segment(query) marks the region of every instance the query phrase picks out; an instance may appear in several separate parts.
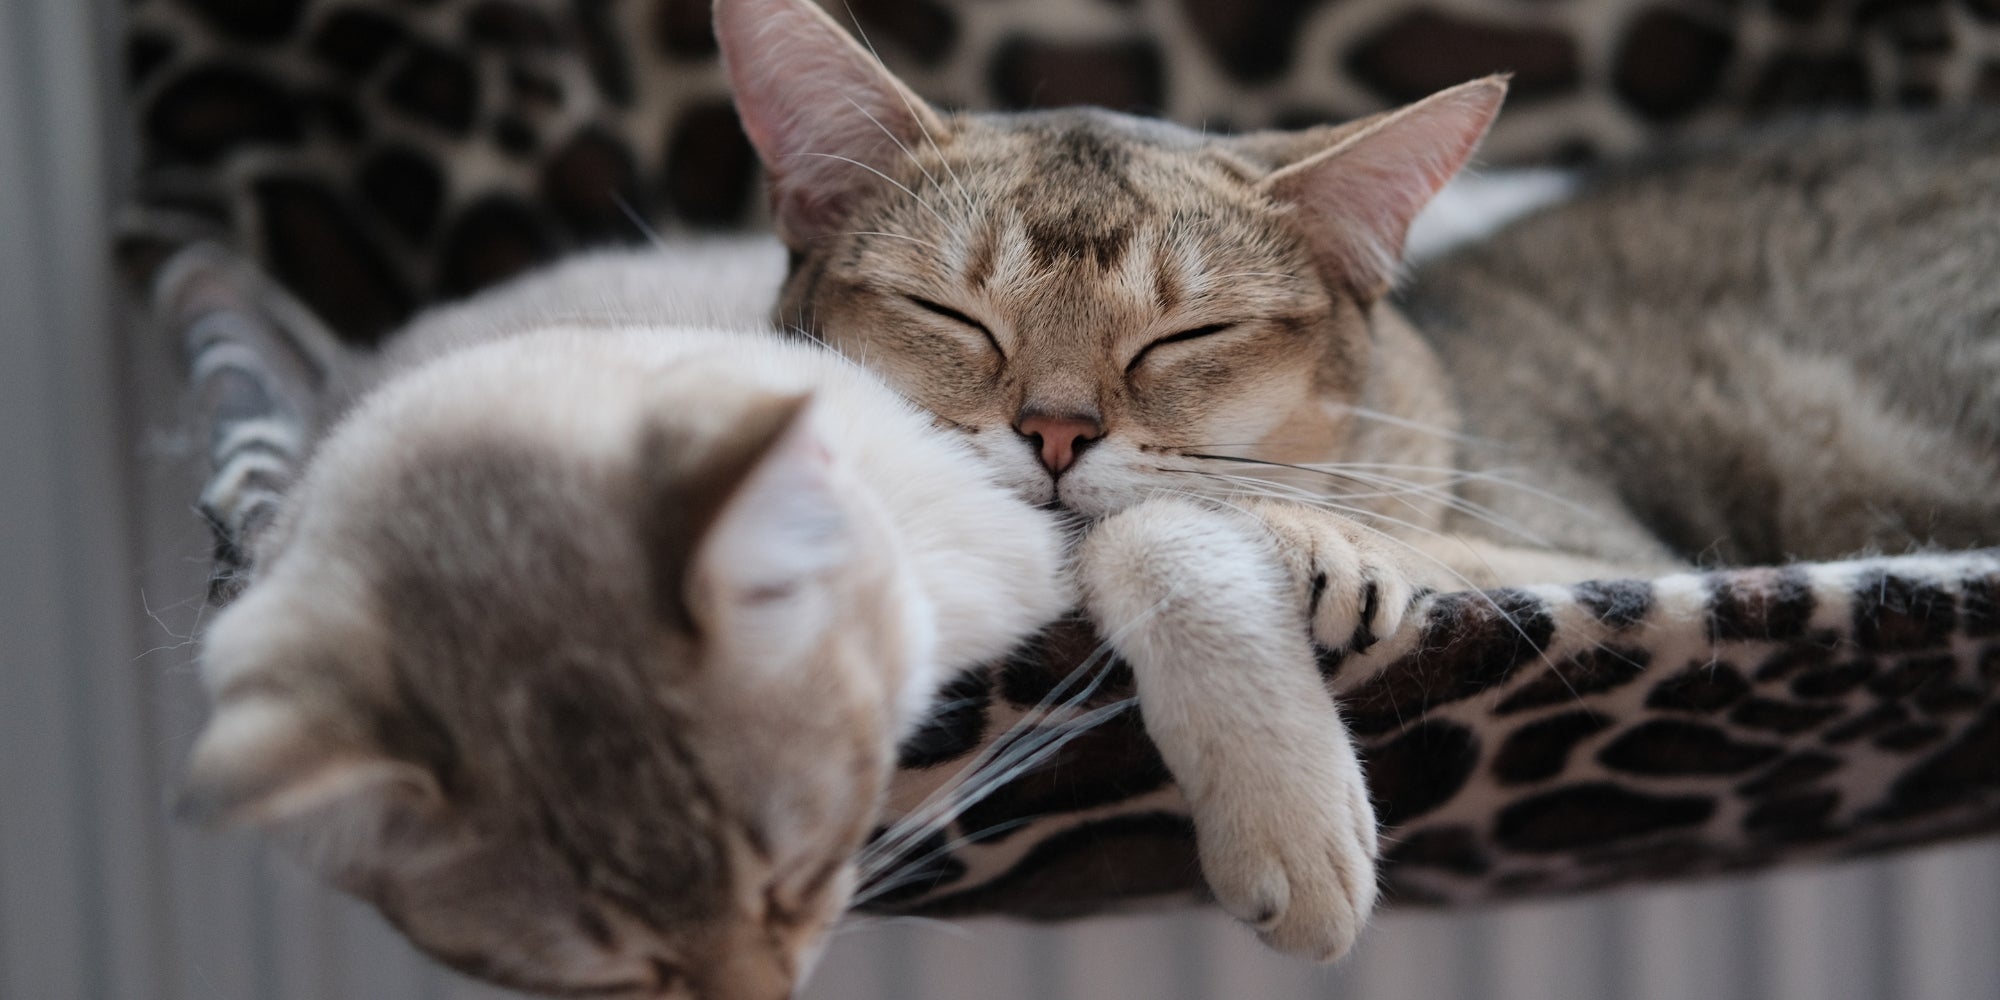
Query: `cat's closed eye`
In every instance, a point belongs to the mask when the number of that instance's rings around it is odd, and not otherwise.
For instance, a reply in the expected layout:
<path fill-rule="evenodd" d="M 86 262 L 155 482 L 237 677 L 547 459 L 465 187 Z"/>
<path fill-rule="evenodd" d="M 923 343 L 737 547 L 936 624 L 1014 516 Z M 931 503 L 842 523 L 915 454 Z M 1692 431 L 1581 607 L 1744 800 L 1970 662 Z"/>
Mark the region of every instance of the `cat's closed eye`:
<path fill-rule="evenodd" d="M 990 329 L 984 324 L 963 312 L 946 305 L 912 294 L 904 294 L 907 300 L 922 309 L 969 329 L 975 330 L 982 334 L 995 353 L 1003 360 L 1008 356 Z"/>
<path fill-rule="evenodd" d="M 1203 325 L 1158 338 L 1141 348 L 1126 365 L 1125 374 L 1129 376 L 1135 372 L 1152 351 L 1166 345 L 1183 342 L 1213 335 L 1234 328 L 1235 323 L 1224 322 Z"/>

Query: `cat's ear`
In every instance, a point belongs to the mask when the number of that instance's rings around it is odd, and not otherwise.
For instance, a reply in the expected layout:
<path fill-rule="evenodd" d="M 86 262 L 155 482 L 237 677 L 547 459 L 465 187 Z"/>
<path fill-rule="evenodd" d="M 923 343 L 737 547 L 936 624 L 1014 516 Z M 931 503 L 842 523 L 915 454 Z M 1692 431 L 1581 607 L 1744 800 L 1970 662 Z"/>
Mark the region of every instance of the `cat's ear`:
<path fill-rule="evenodd" d="M 839 225 L 854 197 L 884 183 L 898 160 L 943 135 L 945 127 L 936 112 L 900 82 L 828 15 L 806 0 L 716 0 L 715 31 L 745 132 L 759 153 L 769 177 L 773 209 L 779 235 L 794 249 Z"/>
<path fill-rule="evenodd" d="M 326 410 L 367 364 L 363 355 L 345 346 L 307 307 L 259 273 L 252 264 L 213 244 L 198 243 L 181 250 L 158 269 L 152 288 L 153 312 L 180 335 L 192 377 L 210 423 L 221 427 L 244 420 L 284 421 L 310 430 L 326 421 Z"/>
<path fill-rule="evenodd" d="M 1415 103 L 1326 133 L 1331 146 L 1270 173 L 1260 184 L 1273 199 L 1292 206 L 1317 255 L 1332 274 L 1365 300 L 1384 295 L 1393 279 L 1412 220 L 1434 195 L 1466 164 L 1498 112 L 1507 88 L 1505 77 L 1493 76 L 1456 86 Z"/>
<path fill-rule="evenodd" d="M 376 810 L 391 799 L 431 801 L 441 799 L 435 776 L 421 766 L 389 756 L 351 725 L 318 718 L 278 696 L 250 693 L 221 701 L 198 739 L 175 808 L 184 819 L 215 826 L 273 826 L 301 818 L 326 816 L 329 809 L 351 805 Z"/>
<path fill-rule="evenodd" d="M 683 466 L 661 490 L 656 514 L 662 522 L 655 549 L 662 592 L 682 594 L 679 613 L 689 625 L 708 627 L 720 620 L 796 602 L 821 576 L 845 562 L 851 553 L 847 519 L 835 486 L 835 468 L 811 396 L 777 396 L 759 402 L 735 420 L 732 432 L 690 469 Z"/>
<path fill-rule="evenodd" d="M 206 243 L 183 248 L 157 270 L 153 285 L 153 316 L 181 340 L 197 424 L 208 444 L 209 474 L 198 507 L 216 535 L 216 573 L 211 582 L 210 601 L 224 604 L 240 591 L 263 534 L 276 520 L 282 498 L 303 462 L 310 443 L 330 419 L 335 404 L 366 365 L 362 355 L 346 347 L 301 304 L 246 262 L 219 247 Z"/>

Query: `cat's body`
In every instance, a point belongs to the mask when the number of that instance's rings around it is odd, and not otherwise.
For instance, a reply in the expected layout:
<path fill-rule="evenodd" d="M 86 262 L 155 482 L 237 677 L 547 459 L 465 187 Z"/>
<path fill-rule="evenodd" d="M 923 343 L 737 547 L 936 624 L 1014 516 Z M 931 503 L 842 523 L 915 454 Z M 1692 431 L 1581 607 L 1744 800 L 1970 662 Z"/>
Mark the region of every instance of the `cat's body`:
<path fill-rule="evenodd" d="M 775 1000 L 788 996 L 855 888 L 854 856 L 874 825 L 898 743 L 955 673 L 1001 655 L 1068 605 L 1059 520 L 1008 495 L 969 451 L 859 368 L 814 346 L 683 322 L 734 302 L 729 281 L 693 300 L 625 295 L 635 274 L 673 277 L 672 256 L 589 258 L 420 320 L 370 371 L 352 373 L 353 401 L 317 444 L 275 523 L 261 533 L 248 588 L 206 631 L 201 670 L 216 708 L 192 759 L 184 803 L 196 815 L 278 829 L 328 878 L 374 903 L 419 946 L 465 972 L 553 995 Z"/>
<path fill-rule="evenodd" d="M 1415 300 L 1440 326 L 1435 347 L 1387 298 L 1413 217 L 1469 157 L 1500 105 L 1504 80 L 1473 81 L 1398 110 L 1336 127 L 1225 137 L 1093 110 L 948 115 L 924 103 L 803 0 L 719 0 L 716 26 L 747 132 L 769 171 L 774 219 L 793 256 L 777 317 L 863 362 L 970 440 L 1024 497 L 1101 518 L 1076 563 L 1085 607 L 1136 675 L 1147 728 L 1191 804 L 1206 878 L 1219 902 L 1285 950 L 1330 958 L 1344 950 L 1372 903 L 1373 820 L 1337 709 L 1325 695 L 1307 635 L 1335 656 L 1398 626 L 1410 596 L 1425 588 L 1563 581 L 1670 571 L 1697 557 L 1778 560 L 1929 543 L 1968 545 L 2000 538 L 1994 447 L 1993 222 L 1990 143 L 1970 165 L 1920 152 L 1879 162 L 1904 188 L 1868 191 L 1864 136 L 1795 155 L 1820 165 L 1795 177 L 1722 162 L 1631 198 L 1586 199 L 1439 270 Z M 1869 225 L 1908 227 L 1894 246 L 1870 245 Z M 1852 405 L 1872 385 L 1888 393 L 1877 405 Z M 1964 373 L 1931 381 L 1938 364 Z"/>
<path fill-rule="evenodd" d="M 1590 509 L 1592 518 L 1519 490 L 1468 482 L 1463 492 L 1560 548 L 1616 561 L 1675 559 L 1707 564 L 1750 565 L 1922 547 L 1965 548 L 2000 542 L 2000 122 L 1981 114 L 1805 122 L 1608 173 L 1570 203 L 1418 271 L 1403 306 L 1439 354 L 1462 413 L 1461 465 L 1496 470 Z M 1492 534 L 1492 527 L 1466 520 L 1452 530 Z"/>

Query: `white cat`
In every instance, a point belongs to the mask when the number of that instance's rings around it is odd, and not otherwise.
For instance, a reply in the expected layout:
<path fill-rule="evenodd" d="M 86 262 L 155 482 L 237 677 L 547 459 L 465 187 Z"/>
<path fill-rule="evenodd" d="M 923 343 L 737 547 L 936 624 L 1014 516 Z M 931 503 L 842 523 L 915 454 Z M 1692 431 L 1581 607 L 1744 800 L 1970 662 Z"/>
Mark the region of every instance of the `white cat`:
<path fill-rule="evenodd" d="M 555 994 L 769 1000 L 789 995 L 854 891 L 856 853 L 875 826 L 896 750 L 944 682 L 1003 653 L 1070 605 L 1059 520 L 1010 496 L 969 450 L 863 370 L 829 352 L 768 333 L 678 323 L 732 303 L 741 276 L 774 273 L 749 250 L 743 267 L 691 270 L 671 251 L 583 259 L 420 320 L 366 373 L 258 541 L 249 586 L 207 631 L 200 666 L 216 707 L 194 753 L 183 802 L 198 817 L 273 828 L 331 881 L 372 902 L 422 949 L 463 971 L 518 988 Z M 672 304 L 660 289 L 692 273 L 702 278 Z"/>

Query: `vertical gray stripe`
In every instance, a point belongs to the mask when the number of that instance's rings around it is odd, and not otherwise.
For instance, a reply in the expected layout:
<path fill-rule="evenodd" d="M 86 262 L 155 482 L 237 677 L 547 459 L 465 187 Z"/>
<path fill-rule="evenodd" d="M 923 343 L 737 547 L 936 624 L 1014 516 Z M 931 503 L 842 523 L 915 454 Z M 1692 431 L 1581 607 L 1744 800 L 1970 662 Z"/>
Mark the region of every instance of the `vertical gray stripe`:
<path fill-rule="evenodd" d="M 88 34 L 88 5 L 10 5 L 0 16 L 0 133 L 0 233 L 0 305 L 11 328 L 0 345 L 0 425 L 8 430 L 0 460 L 8 481 L 0 490 L 0 573 L 0 633 L 7 643 L 4 761 L 0 768 L 10 795 L 0 821 L 0 876 L 9 892 L 0 902 L 0 942 L 12 997 L 105 997 L 107 927 L 93 795 L 97 776 L 88 727 L 89 662 L 117 645 L 92 630 L 116 632 L 116 620 L 92 620 L 123 546 L 116 499 L 90 495 L 115 459 L 115 414 L 83 414 L 84 426 L 73 424 L 84 402 L 108 400 L 107 331 L 86 297 L 102 290 L 102 206 L 94 97 L 88 76 L 95 66 L 89 44 L 68 44 Z"/>

